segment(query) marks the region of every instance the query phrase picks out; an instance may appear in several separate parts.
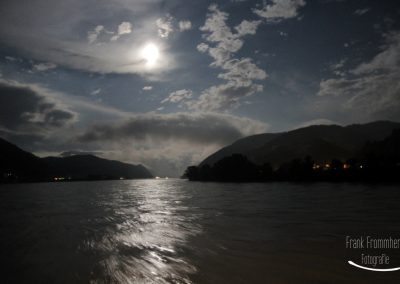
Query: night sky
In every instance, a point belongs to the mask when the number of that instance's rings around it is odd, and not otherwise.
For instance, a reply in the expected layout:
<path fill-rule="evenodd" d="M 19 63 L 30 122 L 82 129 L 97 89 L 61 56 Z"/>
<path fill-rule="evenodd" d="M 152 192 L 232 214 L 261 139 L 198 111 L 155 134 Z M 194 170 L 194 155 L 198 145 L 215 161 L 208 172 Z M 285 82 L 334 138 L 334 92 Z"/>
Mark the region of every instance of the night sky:
<path fill-rule="evenodd" d="M 262 1 L 228 0 L 224 1 L 98 0 L 2 0 L 0 4 L 0 136 L 40 156 L 80 153 L 92 153 L 102 157 L 133 163 L 141 163 L 150 168 L 155 175 L 179 176 L 186 166 L 197 163 L 215 150 L 247 135 L 288 130 L 312 124 L 348 124 L 382 120 L 400 121 L 400 5 L 398 1 L 339 0 L 282 0 Z"/>

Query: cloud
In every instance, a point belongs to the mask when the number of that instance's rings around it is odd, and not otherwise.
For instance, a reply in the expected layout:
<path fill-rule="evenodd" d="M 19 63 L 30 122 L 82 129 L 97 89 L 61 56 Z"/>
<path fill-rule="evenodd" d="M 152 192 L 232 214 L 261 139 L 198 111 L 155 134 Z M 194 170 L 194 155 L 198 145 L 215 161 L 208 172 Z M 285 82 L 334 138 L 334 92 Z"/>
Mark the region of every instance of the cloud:
<path fill-rule="evenodd" d="M 127 120 L 115 125 L 108 124 L 96 125 L 80 136 L 79 140 L 85 142 L 96 141 L 115 140 L 129 138 L 140 141 L 147 140 L 165 141 L 166 140 L 181 140 L 197 144 L 224 144 L 230 142 L 247 135 L 264 132 L 267 128 L 267 124 L 250 119 L 226 114 L 208 113 L 183 113 L 165 114 L 147 113 L 145 114 L 137 115 Z"/>
<path fill-rule="evenodd" d="M 145 91 L 149 91 L 153 89 L 153 87 L 151 86 L 145 86 L 141 89 Z"/>
<path fill-rule="evenodd" d="M 251 59 L 247 58 L 243 58 L 241 59 L 233 59 L 226 62 L 222 67 L 227 72 L 218 74 L 218 77 L 227 81 L 226 83 L 211 87 L 204 91 L 197 101 L 187 101 L 186 104 L 190 109 L 208 111 L 221 111 L 238 107 L 240 99 L 247 97 L 255 93 L 264 90 L 262 85 L 253 83 L 253 80 L 262 80 L 267 78 L 267 74 L 253 63 Z"/>
<path fill-rule="evenodd" d="M 360 16 L 365 14 L 370 11 L 370 8 L 365 8 L 361 9 L 358 9 L 353 13 Z"/>
<path fill-rule="evenodd" d="M 203 38 L 209 42 L 216 45 L 213 47 L 209 47 L 204 43 L 200 43 L 197 47 L 199 51 L 204 52 L 208 50 L 209 54 L 215 61 L 210 66 L 220 66 L 227 60 L 231 58 L 231 55 L 241 49 L 243 41 L 239 38 L 245 34 L 237 33 L 233 33 L 230 27 L 226 24 L 229 14 L 219 10 L 217 5 L 210 5 L 206 20 L 204 24 L 200 29 L 204 33 Z M 244 24 L 243 23 L 237 27 L 242 32 L 249 31 L 251 24 Z"/>
<path fill-rule="evenodd" d="M 250 58 L 243 58 L 241 59 L 233 59 L 228 61 L 224 64 L 222 68 L 228 71 L 218 75 L 219 78 L 237 83 L 239 85 L 251 84 L 251 80 L 262 80 L 267 78 L 266 72 L 255 65 Z"/>
<path fill-rule="evenodd" d="M 348 60 L 347 58 L 344 58 L 335 63 L 331 64 L 330 63 L 329 69 L 337 76 L 343 77 L 346 76 L 347 72 L 345 69 L 345 66 Z"/>
<path fill-rule="evenodd" d="M 393 32 L 385 36 L 386 42 L 379 53 L 370 60 L 362 63 L 347 72 L 347 76 L 339 78 L 330 78 L 321 81 L 318 95 L 322 97 L 342 97 L 346 99 L 342 105 L 342 109 L 348 112 L 356 113 L 366 118 L 378 119 L 383 118 L 400 119 L 400 32 Z"/>
<path fill-rule="evenodd" d="M 157 68 L 152 68 L 151 73 L 140 56 L 140 49 L 150 36 L 156 33 L 154 13 L 158 9 L 162 0 L 118 0 L 108 1 L 86 0 L 71 0 L 60 2 L 45 0 L 26 1 L 22 0 L 0 1 L 0 37 L 6 46 L 13 46 L 21 57 L 27 58 L 41 62 L 52 62 L 58 66 L 90 72 L 107 73 L 139 74 L 156 79 L 165 71 L 173 69 L 176 65 L 171 53 L 166 52 L 168 48 L 167 42 L 157 43 L 163 55 L 158 62 Z M 126 40 L 110 41 L 111 37 L 117 35 L 117 28 L 121 21 L 115 23 L 115 19 L 134 19 L 135 26 Z M 120 32 L 128 32 L 129 28 L 126 23 L 120 27 Z M 109 30 L 108 25 L 116 25 L 113 31 Z"/>
<path fill-rule="evenodd" d="M 91 45 L 82 45 L 79 43 L 70 43 L 61 46 L 57 44 L 50 48 L 51 44 L 48 45 L 48 49 L 37 46 L 28 52 L 34 53 L 31 58 L 46 58 L 46 61 L 52 62 L 58 66 L 63 66 L 75 69 L 100 73 L 138 74 L 151 77 L 152 80 L 157 80 L 164 71 L 173 69 L 176 65 L 173 57 L 167 52 L 163 52 L 163 56 L 157 61 L 157 67 L 150 70 L 141 56 L 140 49 L 143 48 L 143 41 L 137 43 L 121 44 L 116 41 L 110 42 L 101 42 Z M 158 47 L 162 51 L 166 50 L 168 46 L 158 43 Z"/>
<path fill-rule="evenodd" d="M 99 88 L 95 90 L 90 93 L 92 96 L 96 96 L 96 95 L 100 94 L 101 90 L 101 88 Z"/>
<path fill-rule="evenodd" d="M 77 148 L 97 149 L 104 152 L 106 158 L 115 159 L 133 163 L 142 163 L 151 169 L 155 175 L 170 176 L 180 176 L 188 165 L 196 164 L 221 147 L 231 143 L 242 137 L 264 132 L 268 129 L 268 125 L 259 121 L 231 115 L 212 113 L 183 113 L 163 114 L 149 113 L 137 115 L 114 124 L 102 124 L 94 125 L 77 138 L 84 148 L 77 145 Z"/>
<path fill-rule="evenodd" d="M 340 124 L 336 122 L 329 119 L 323 118 L 317 118 L 319 119 L 315 119 L 304 122 L 294 127 L 293 129 L 296 129 L 310 126 L 317 125 L 340 125 Z"/>
<path fill-rule="evenodd" d="M 90 44 L 94 43 L 97 39 L 101 32 L 104 31 L 104 26 L 102 25 L 98 25 L 92 30 L 88 31 L 87 35 L 87 39 Z"/>
<path fill-rule="evenodd" d="M 251 21 L 243 20 L 239 25 L 235 27 L 239 37 L 246 35 L 252 35 L 256 34 L 256 31 L 258 27 L 261 23 L 261 21 Z"/>
<path fill-rule="evenodd" d="M 208 45 L 204 43 L 201 43 L 197 45 L 197 50 L 200 52 L 204 53 L 209 49 L 209 45 Z"/>
<path fill-rule="evenodd" d="M 168 15 L 163 18 L 160 18 L 156 20 L 156 25 L 158 29 L 158 35 L 162 38 L 168 38 L 169 34 L 173 32 L 174 31 L 173 24 L 173 17 L 169 15 Z"/>
<path fill-rule="evenodd" d="M 124 121 L 133 116 L 131 112 L 125 112 L 106 105 L 94 102 L 92 97 L 71 95 L 46 88 L 38 84 L 18 82 L 0 79 L 0 136 L 34 153 L 57 153 L 74 149 L 79 149 L 83 151 L 91 151 L 98 150 L 104 153 L 105 158 L 118 159 L 134 163 L 140 162 L 146 164 L 145 154 L 142 155 L 142 148 L 131 148 L 126 144 L 107 143 L 100 141 L 94 144 L 80 143 L 75 138 L 91 123 L 95 122 L 99 124 L 120 121 Z M 151 146 L 162 152 L 167 145 L 162 145 L 158 142 Z M 170 163 L 174 163 L 175 156 L 169 156 Z M 139 147 L 146 147 L 147 142 Z M 153 157 L 155 162 L 157 157 Z"/>
<path fill-rule="evenodd" d="M 130 34 L 132 31 L 132 24 L 129 22 L 122 22 L 118 27 L 118 34 L 121 35 L 126 34 Z"/>
<path fill-rule="evenodd" d="M 345 59 L 342 59 L 338 62 L 331 65 L 330 64 L 330 69 L 333 70 L 333 71 L 342 69 L 344 67 L 347 60 L 348 59 L 343 58 Z"/>
<path fill-rule="evenodd" d="M 129 22 L 122 22 L 118 27 L 117 34 L 111 37 L 110 41 L 116 41 L 122 35 L 126 34 L 130 34 L 132 31 L 132 24 Z"/>
<path fill-rule="evenodd" d="M 187 20 L 182 20 L 184 21 L 179 21 L 179 30 L 182 32 L 188 30 L 189 30 L 192 28 L 192 24 L 191 21 Z"/>
<path fill-rule="evenodd" d="M 400 75 L 397 73 L 375 75 L 373 74 L 365 75 L 352 79 L 347 78 L 331 79 L 324 80 L 320 82 L 319 96 L 340 96 L 345 98 L 347 100 L 342 105 L 343 109 L 362 116 L 377 119 L 384 113 L 386 117 L 399 118 L 400 104 L 400 86 L 398 82 L 400 82 Z"/>
<path fill-rule="evenodd" d="M 66 126 L 76 121 L 77 114 L 58 102 L 49 98 L 44 94 L 27 85 L 20 84 L 14 81 L 9 81 L 1 79 L 0 82 L 0 124 L 3 129 L 7 129 L 16 132 L 36 134 L 43 134 L 52 129 Z"/>
<path fill-rule="evenodd" d="M 47 88 L 40 84 L 14 81 L 15 80 L 0 79 L 0 84 L 3 85 L 25 90 L 29 93 L 36 94 L 32 97 L 38 97 L 40 102 L 45 102 L 57 109 L 64 110 L 73 114 L 74 118 L 66 124 L 75 124 L 80 123 L 86 119 L 90 121 L 94 119 L 104 121 L 129 117 L 130 113 L 103 104 L 95 103 L 91 97 L 71 95 Z M 101 92 L 101 88 L 93 91 L 96 92 L 94 93 Z M 23 98 L 29 98 L 33 96 L 28 95 Z M 3 98 L 10 95 L 4 94 Z M 32 107 L 37 104 L 32 103 Z M 19 112 L 15 111 L 17 116 Z M 77 119 L 79 115 L 79 120 Z"/>
<path fill-rule="evenodd" d="M 356 75 L 360 75 L 365 74 L 377 72 L 392 72 L 399 71 L 400 67 L 400 32 L 391 32 L 385 36 L 385 44 L 381 48 L 381 52 L 376 55 L 373 59 L 367 62 L 362 63 L 353 70 L 351 72 Z"/>
<path fill-rule="evenodd" d="M 13 62 L 19 60 L 17 58 L 10 56 L 5 56 L 5 58 L 8 62 L 9 61 Z"/>
<path fill-rule="evenodd" d="M 254 9 L 253 12 L 259 16 L 268 20 L 268 21 L 279 22 L 283 20 L 293 18 L 298 16 L 299 10 L 302 7 L 306 5 L 305 0 L 272 0 L 271 4 L 264 3 L 263 9 Z"/>
<path fill-rule="evenodd" d="M 161 103 L 171 102 L 172 103 L 178 103 L 184 100 L 186 100 L 192 98 L 193 94 L 194 93 L 190 90 L 183 89 L 171 93 L 168 97 L 161 101 Z"/>
<path fill-rule="evenodd" d="M 40 63 L 33 65 L 34 70 L 42 72 L 45 71 L 57 68 L 57 65 L 53 63 L 49 62 L 45 62 L 47 63 Z"/>
<path fill-rule="evenodd" d="M 240 106 L 240 99 L 247 97 L 255 93 L 263 90 L 262 85 L 255 84 L 251 83 L 237 83 L 233 81 L 229 81 L 229 82 L 211 87 L 203 91 L 203 92 L 197 100 L 194 100 L 185 102 L 189 109 L 200 111 L 225 111 L 236 108 Z"/>
<path fill-rule="evenodd" d="M 100 156 L 104 154 L 102 151 L 93 151 L 75 150 L 71 150 L 69 151 L 65 151 L 59 154 L 60 157 L 69 157 L 77 155 L 93 155 Z"/>
<path fill-rule="evenodd" d="M 210 44 L 201 43 L 197 46 L 197 50 L 203 53 L 207 53 L 215 60 L 209 65 L 212 67 L 217 67 L 223 70 L 222 73 L 218 74 L 218 78 L 227 81 L 218 85 L 212 86 L 203 91 L 197 99 L 189 100 L 186 99 L 182 105 L 186 105 L 190 110 L 207 111 L 226 111 L 239 106 L 241 98 L 247 97 L 255 93 L 263 90 L 263 86 L 259 84 L 255 84 L 253 80 L 263 80 L 267 78 L 266 72 L 255 65 L 250 58 L 235 59 L 234 55 L 244 44 L 242 37 L 246 35 L 254 35 L 261 21 L 251 21 L 243 20 L 240 24 L 235 27 L 235 33 L 227 24 L 229 13 L 220 11 L 217 5 L 214 4 L 209 6 L 209 10 L 204 25 L 199 29 L 204 32 L 203 37 Z"/>

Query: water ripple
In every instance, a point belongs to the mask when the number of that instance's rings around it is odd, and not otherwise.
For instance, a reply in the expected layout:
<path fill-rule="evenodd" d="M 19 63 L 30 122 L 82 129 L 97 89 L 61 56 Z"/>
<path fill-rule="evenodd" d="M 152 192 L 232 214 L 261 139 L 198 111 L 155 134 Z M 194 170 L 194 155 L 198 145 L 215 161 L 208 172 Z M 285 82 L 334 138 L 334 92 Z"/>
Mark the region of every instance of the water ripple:
<path fill-rule="evenodd" d="M 182 200 L 186 197 L 173 186 L 167 187 L 159 181 L 149 180 L 137 182 L 131 185 L 132 191 L 127 190 L 123 195 L 118 191 L 112 199 L 100 201 L 97 205 L 108 211 L 114 211 L 102 220 L 109 229 L 101 239 L 85 239 L 80 249 L 90 251 L 95 250 L 104 257 L 93 271 L 91 282 L 98 283 L 105 279 L 117 283 L 149 282 L 156 283 L 190 283 L 189 275 L 196 272 L 196 268 L 186 259 L 180 256 L 177 251 L 185 246 L 188 238 L 199 233 L 202 229 L 195 223 L 198 216 L 189 213 L 188 208 L 182 205 Z M 169 197 L 174 193 L 174 201 Z"/>

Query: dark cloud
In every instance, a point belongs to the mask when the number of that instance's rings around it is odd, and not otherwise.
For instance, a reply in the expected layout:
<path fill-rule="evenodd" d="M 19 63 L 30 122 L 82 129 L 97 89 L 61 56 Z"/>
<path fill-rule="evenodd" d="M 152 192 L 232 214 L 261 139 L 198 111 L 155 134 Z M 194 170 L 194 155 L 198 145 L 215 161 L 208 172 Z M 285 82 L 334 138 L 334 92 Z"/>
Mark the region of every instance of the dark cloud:
<path fill-rule="evenodd" d="M 162 114 L 149 113 L 134 117 L 117 125 L 106 124 L 94 126 L 78 138 L 82 142 L 105 140 L 117 140 L 127 138 L 142 140 L 148 139 L 157 140 L 176 139 L 199 144 L 215 143 L 220 144 L 231 142 L 246 135 L 262 132 L 266 130 L 266 124 L 253 120 L 230 115 L 225 115 L 214 113 L 196 113 L 192 114 L 188 113 Z"/>
<path fill-rule="evenodd" d="M 115 124 L 99 124 L 90 128 L 76 140 L 82 144 L 76 146 L 87 148 L 93 147 L 104 151 L 104 157 L 132 163 L 141 163 L 150 168 L 154 174 L 164 176 L 180 176 L 186 167 L 191 164 L 196 164 L 222 146 L 229 144 L 241 137 L 264 132 L 268 129 L 268 125 L 259 121 L 227 114 L 209 113 L 183 113 L 163 114 L 151 113 L 141 114 Z"/>
<path fill-rule="evenodd" d="M 13 85 L 13 83 L 3 81 L 5 82 L 0 82 L 0 125 L 3 130 L 8 130 L 16 132 L 36 133 L 47 129 L 64 126 L 75 119 L 75 114 L 59 105 L 55 102 L 51 101 L 43 95 L 32 89 L 27 86 L 17 85 Z"/>

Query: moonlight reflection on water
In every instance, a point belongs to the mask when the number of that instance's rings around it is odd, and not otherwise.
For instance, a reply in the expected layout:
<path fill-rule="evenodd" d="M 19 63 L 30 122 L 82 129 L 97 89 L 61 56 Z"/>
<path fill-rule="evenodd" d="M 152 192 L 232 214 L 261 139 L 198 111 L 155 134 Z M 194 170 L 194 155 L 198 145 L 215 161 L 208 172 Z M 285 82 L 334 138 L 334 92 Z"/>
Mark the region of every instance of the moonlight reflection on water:
<path fill-rule="evenodd" d="M 179 250 L 186 246 L 187 238 L 200 232 L 200 228 L 196 223 L 197 216 L 193 214 L 186 214 L 188 208 L 182 205 L 182 199 L 187 198 L 182 191 L 177 192 L 172 184 L 166 184 L 162 181 L 145 180 L 131 182 L 128 187 L 136 188 L 125 193 L 117 192 L 113 195 L 111 200 L 104 200 L 98 205 L 113 213 L 107 220 L 116 227 L 112 229 L 108 229 L 106 234 L 99 240 L 87 240 L 88 246 L 80 248 L 84 251 L 94 249 L 107 257 L 99 264 L 101 273 L 98 279 L 106 279 L 122 283 L 155 280 L 160 283 L 178 282 L 183 283 L 190 283 L 187 275 L 196 272 L 196 268 L 186 259 L 180 256 Z"/>
<path fill-rule="evenodd" d="M 1 185 L 0 190 L 0 253 L 2 283 L 266 283 L 359 283 L 398 283 L 397 274 L 365 274 L 350 267 L 347 260 L 357 260 L 345 250 L 345 235 L 375 234 L 396 236 L 400 235 L 398 223 L 400 194 L 396 186 L 316 183 L 312 184 L 278 183 L 257 184 L 205 183 L 171 179 L 167 180 L 137 180 Z M 400 256 L 391 253 L 393 264 L 400 263 Z"/>

